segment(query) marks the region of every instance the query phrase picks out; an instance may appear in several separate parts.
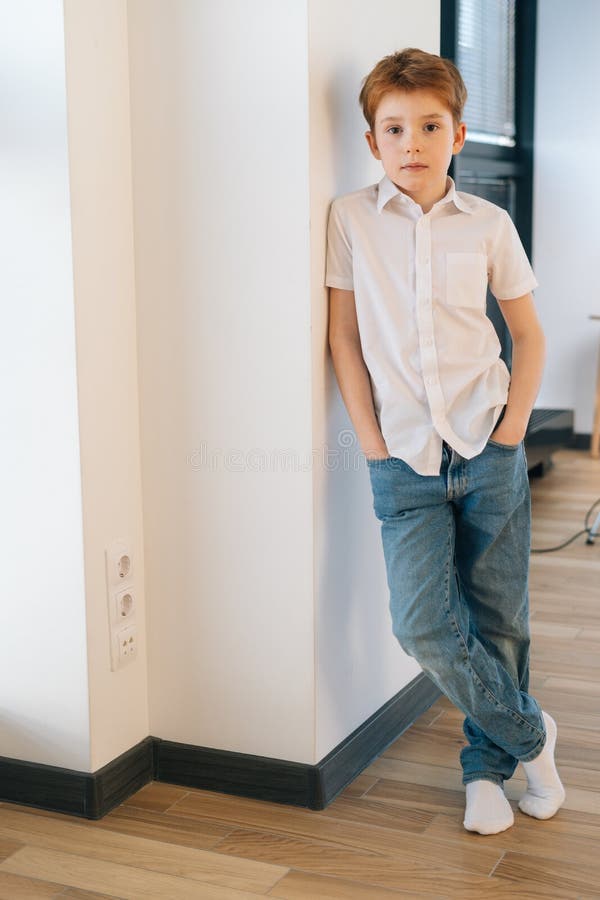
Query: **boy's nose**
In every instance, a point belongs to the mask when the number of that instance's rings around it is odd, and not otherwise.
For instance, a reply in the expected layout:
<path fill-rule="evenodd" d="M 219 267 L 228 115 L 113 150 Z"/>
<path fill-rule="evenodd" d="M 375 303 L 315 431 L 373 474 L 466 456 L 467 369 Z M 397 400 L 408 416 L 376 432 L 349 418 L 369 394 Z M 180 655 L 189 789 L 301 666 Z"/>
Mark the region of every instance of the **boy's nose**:
<path fill-rule="evenodd" d="M 421 142 L 418 135 L 405 134 L 404 149 L 405 153 L 419 152 L 421 148 Z"/>

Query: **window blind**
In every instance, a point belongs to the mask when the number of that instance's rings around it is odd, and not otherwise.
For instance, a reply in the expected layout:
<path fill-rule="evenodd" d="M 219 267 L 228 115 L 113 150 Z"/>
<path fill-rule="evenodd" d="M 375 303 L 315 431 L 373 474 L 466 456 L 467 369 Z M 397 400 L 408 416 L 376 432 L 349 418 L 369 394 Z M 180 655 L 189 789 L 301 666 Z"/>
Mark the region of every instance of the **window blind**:
<path fill-rule="evenodd" d="M 464 120 L 467 126 L 467 139 L 482 142 L 508 146 L 515 146 L 515 0 L 458 0 L 457 8 L 458 16 L 457 55 L 456 62 L 468 90 L 468 97 L 464 113 Z"/>

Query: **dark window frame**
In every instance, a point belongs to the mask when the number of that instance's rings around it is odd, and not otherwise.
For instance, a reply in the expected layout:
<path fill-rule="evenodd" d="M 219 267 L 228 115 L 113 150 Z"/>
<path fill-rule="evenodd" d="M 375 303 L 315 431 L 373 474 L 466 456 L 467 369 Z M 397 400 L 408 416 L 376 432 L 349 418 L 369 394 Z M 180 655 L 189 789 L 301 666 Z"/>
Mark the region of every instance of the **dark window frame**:
<path fill-rule="evenodd" d="M 513 148 L 469 141 L 468 136 L 461 153 L 453 157 L 449 171 L 460 191 L 460 175 L 472 174 L 479 178 L 492 177 L 500 175 L 512 177 L 518 184 L 512 216 L 526 252 L 531 260 L 534 147 L 535 74 L 537 0 L 515 0 L 515 109 L 516 143 Z M 441 18 L 440 55 L 456 62 L 457 32 L 457 0 L 441 0 Z"/>

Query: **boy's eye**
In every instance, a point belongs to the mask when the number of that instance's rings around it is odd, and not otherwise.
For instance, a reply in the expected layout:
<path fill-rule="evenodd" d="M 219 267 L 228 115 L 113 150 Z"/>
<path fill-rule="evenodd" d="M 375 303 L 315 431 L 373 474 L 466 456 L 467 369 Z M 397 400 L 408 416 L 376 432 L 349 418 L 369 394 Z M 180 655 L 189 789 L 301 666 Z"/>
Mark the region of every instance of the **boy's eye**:
<path fill-rule="evenodd" d="M 433 133 L 438 130 L 440 126 L 435 123 L 427 123 L 424 127 L 429 133 Z M 400 134 L 401 128 L 398 126 L 392 126 L 387 129 L 387 133 L 394 135 Z"/>

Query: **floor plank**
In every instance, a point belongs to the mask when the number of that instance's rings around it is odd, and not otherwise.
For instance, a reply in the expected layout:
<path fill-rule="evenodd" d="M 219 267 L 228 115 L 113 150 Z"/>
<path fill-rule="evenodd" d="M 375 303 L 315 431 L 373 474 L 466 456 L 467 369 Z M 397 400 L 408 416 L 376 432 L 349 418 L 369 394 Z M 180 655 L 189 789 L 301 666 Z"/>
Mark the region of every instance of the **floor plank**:
<path fill-rule="evenodd" d="M 0 870 L 39 879 L 48 879 L 64 885 L 98 892 L 105 891 L 124 900 L 198 900 L 199 895 L 207 900 L 254 900 L 258 894 L 230 889 L 207 883 L 202 883 L 187 877 L 167 875 L 136 866 L 112 863 L 102 859 L 32 846 L 27 846 L 20 849 L 2 863 Z"/>
<path fill-rule="evenodd" d="M 40 878 L 36 871 L 26 871 L 23 861 L 30 858 L 26 851 L 34 849 L 50 856 L 68 847 L 70 855 L 86 859 L 92 867 L 106 868 L 105 863 L 128 866 L 134 858 L 136 872 L 141 878 L 144 872 L 152 883 L 152 872 L 183 877 L 187 880 L 233 888 L 242 892 L 264 893 L 285 873 L 280 867 L 249 859 L 226 858 L 221 854 L 112 831 L 104 824 L 88 821 L 61 821 L 53 817 L 36 816 L 3 807 L 0 811 L 0 837 L 20 841 L 22 845 L 0 864 L 0 870 Z M 64 884 L 95 890 L 99 888 L 87 884 L 65 881 Z M 214 896 L 222 896 L 216 890 Z"/>
<path fill-rule="evenodd" d="M 30 878 L 12 874 L 0 870 L 0 900 L 53 900 L 64 896 L 64 886 L 59 884 L 53 884 L 47 881 Z M 100 895 L 105 897 L 108 895 Z"/>

